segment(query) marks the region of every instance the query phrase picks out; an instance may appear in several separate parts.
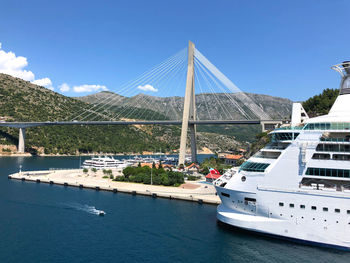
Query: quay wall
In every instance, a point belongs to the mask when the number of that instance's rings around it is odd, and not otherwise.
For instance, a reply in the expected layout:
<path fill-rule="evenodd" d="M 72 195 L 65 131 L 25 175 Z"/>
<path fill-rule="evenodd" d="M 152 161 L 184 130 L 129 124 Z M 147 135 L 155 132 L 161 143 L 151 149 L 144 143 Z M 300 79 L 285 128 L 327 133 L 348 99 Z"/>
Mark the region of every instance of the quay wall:
<path fill-rule="evenodd" d="M 41 183 L 61 185 L 67 187 L 69 186 L 74 187 L 90 189 L 98 191 L 100 190 L 105 191 L 126 193 L 134 195 L 138 195 L 149 196 L 155 198 L 159 197 L 164 198 L 195 202 L 202 204 L 206 204 L 217 205 L 221 203 L 220 199 L 216 194 L 214 187 L 210 185 L 213 189 L 208 190 L 208 186 L 200 186 L 197 190 L 181 189 L 177 187 L 154 186 L 131 183 L 111 182 L 112 181 L 106 182 L 106 179 L 98 178 L 93 182 L 89 182 L 83 177 L 74 177 L 74 179 L 62 176 L 59 174 L 69 174 L 73 171 L 80 171 L 78 170 L 67 170 L 53 171 L 40 171 L 22 172 L 8 175 L 8 178 L 11 179 Z"/>

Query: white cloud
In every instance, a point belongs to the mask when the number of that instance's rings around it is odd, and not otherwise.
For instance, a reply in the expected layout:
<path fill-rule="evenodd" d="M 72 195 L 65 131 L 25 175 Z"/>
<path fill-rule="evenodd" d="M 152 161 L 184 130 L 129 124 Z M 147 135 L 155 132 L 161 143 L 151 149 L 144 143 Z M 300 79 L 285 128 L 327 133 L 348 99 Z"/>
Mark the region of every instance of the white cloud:
<path fill-rule="evenodd" d="M 7 52 L 2 49 L 2 45 L 0 42 L 0 73 L 8 74 L 9 75 L 20 78 L 27 81 L 31 81 L 33 83 L 50 89 L 53 90 L 52 83 L 50 79 L 49 78 L 45 78 L 37 80 L 35 80 L 35 76 L 33 72 L 25 69 L 24 68 L 28 66 L 28 62 L 26 57 L 20 56 L 16 56 L 16 54 L 12 52 L 11 51 Z"/>
<path fill-rule="evenodd" d="M 22 56 L 18 56 L 12 51 L 7 52 L 2 49 L 2 44 L 0 41 L 0 73 L 4 73 L 12 76 L 20 78 L 24 80 L 32 82 L 32 83 L 46 88 L 52 90 L 54 90 L 53 84 L 50 78 L 46 77 L 41 79 L 35 79 L 35 74 L 31 71 L 25 69 L 28 65 L 27 58 Z M 78 93 L 87 92 L 93 92 L 104 91 L 108 90 L 106 86 L 100 85 L 79 85 L 72 88 L 73 91 Z M 61 92 L 67 92 L 71 90 L 70 86 L 66 83 L 59 85 L 58 87 Z M 154 88 L 149 85 L 145 85 L 144 87 L 150 86 L 153 90 Z"/>
<path fill-rule="evenodd" d="M 141 86 L 141 85 L 137 87 L 139 89 L 145 91 L 157 92 L 159 90 L 155 88 L 151 85 L 149 84 L 145 84 L 147 85 Z"/>
<path fill-rule="evenodd" d="M 73 91 L 78 93 L 87 92 L 91 92 L 106 91 L 108 90 L 106 86 L 100 85 L 81 85 L 79 86 L 75 86 L 73 87 Z"/>
<path fill-rule="evenodd" d="M 61 92 L 66 92 L 70 91 L 70 86 L 66 83 L 64 83 L 58 86 L 58 87 Z"/>
<path fill-rule="evenodd" d="M 52 81 L 48 78 L 43 78 L 41 79 L 40 79 L 32 81 L 32 83 L 37 85 L 45 87 L 52 90 L 55 89 L 52 86 Z"/>

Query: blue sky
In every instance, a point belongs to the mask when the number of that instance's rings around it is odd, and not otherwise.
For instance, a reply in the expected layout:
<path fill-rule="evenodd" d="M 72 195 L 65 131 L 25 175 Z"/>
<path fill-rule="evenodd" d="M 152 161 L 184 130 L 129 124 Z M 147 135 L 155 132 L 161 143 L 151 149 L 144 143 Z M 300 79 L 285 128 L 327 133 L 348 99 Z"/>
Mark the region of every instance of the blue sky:
<path fill-rule="evenodd" d="M 349 49 L 350 37 L 347 30 L 350 2 L 345 0 L 271 1 L 198 0 L 174 1 L 159 0 L 137 1 L 76 1 L 44 1 L 34 0 L 28 1 L 2 0 L 0 12 L 0 41 L 4 53 L 11 51 L 17 56 L 25 56 L 28 64 L 25 69 L 35 74 L 35 80 L 49 78 L 54 89 L 59 92 L 59 86 L 66 82 L 71 89 L 66 95 L 78 96 L 87 94 L 72 92 L 72 86 L 87 87 L 99 89 L 105 88 L 118 92 L 118 87 L 156 65 L 186 46 L 188 40 L 192 40 L 200 51 L 243 91 L 266 94 L 289 98 L 293 100 L 302 100 L 319 93 L 326 88 L 338 88 L 340 78 L 337 73 L 330 70 L 330 66 L 349 59 Z"/>

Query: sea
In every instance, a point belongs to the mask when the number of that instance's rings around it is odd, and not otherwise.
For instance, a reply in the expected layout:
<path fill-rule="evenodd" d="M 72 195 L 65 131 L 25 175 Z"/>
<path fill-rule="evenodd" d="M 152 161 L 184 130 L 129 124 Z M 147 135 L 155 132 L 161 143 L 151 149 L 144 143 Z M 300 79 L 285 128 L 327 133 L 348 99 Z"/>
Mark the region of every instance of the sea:
<path fill-rule="evenodd" d="M 54 168 L 78 168 L 81 161 L 81 157 L 0 157 L 0 263 L 9 262 L 53 262 L 187 262 L 304 262 L 350 262 L 350 252 L 308 246 L 262 236 L 238 230 L 218 223 L 216 219 L 216 206 L 182 201 L 108 192 L 13 180 L 8 179 L 8 175 L 18 171 L 21 165 L 22 170 L 40 170 Z M 98 210 L 106 211 L 106 216 L 98 216 Z"/>

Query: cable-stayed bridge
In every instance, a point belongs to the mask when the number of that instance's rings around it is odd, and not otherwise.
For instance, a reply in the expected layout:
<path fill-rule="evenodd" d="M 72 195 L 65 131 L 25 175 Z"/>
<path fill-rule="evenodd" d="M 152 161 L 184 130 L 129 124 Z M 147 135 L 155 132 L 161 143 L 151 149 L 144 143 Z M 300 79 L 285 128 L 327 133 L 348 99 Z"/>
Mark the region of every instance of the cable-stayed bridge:
<path fill-rule="evenodd" d="M 263 130 L 266 124 L 271 126 L 282 123 L 283 117 L 276 112 L 272 118 L 259 103 L 243 92 L 196 49 L 193 43 L 189 41 L 189 46 L 150 70 L 144 73 L 134 80 L 127 83 L 114 92 L 105 92 L 90 96 L 91 100 L 87 106 L 72 112 L 60 120 L 36 122 L 25 122 L 17 121 L 0 123 L 0 126 L 19 128 L 19 139 L 18 152 L 25 152 L 25 129 L 30 127 L 64 125 L 181 125 L 181 132 L 179 164 L 184 164 L 189 129 L 192 160 L 196 162 L 196 125 L 224 125 L 247 124 L 263 124 Z M 148 95 L 157 93 L 157 97 Z"/>

